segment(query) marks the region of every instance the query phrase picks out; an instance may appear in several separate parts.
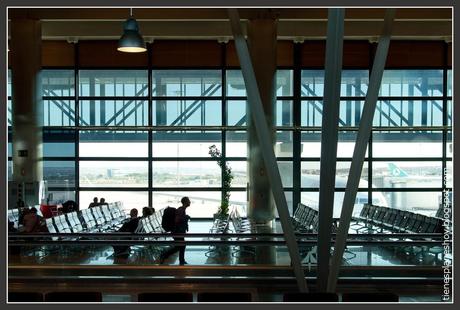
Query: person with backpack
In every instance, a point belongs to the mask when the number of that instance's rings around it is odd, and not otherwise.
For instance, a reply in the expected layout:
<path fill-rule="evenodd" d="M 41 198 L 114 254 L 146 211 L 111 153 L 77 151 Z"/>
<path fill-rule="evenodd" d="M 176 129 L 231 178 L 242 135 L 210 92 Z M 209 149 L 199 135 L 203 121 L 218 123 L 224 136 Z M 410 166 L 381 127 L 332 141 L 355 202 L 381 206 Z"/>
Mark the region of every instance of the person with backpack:
<path fill-rule="evenodd" d="M 188 230 L 188 222 L 190 218 L 186 213 L 186 209 L 190 206 L 191 203 L 189 197 L 183 197 L 181 200 L 182 206 L 176 209 L 172 208 L 167 208 L 163 214 L 162 223 L 163 228 L 167 231 L 171 231 L 172 234 L 185 234 Z M 178 245 L 171 248 L 165 252 L 160 256 L 160 263 L 162 264 L 166 258 L 179 251 L 179 264 L 182 265 L 188 264 L 185 260 L 185 245 Z M 174 237 L 174 241 L 184 241 L 184 237 Z M 174 213 L 174 224 L 172 224 L 172 216 Z M 176 210 L 173 214 L 172 210 Z"/>

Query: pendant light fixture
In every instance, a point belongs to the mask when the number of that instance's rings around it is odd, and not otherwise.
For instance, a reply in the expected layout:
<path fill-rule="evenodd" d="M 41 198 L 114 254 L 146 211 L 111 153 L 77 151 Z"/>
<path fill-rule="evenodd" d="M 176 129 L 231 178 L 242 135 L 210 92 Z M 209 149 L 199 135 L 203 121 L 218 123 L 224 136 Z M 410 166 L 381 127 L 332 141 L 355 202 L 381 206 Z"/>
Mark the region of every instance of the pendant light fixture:
<path fill-rule="evenodd" d="M 123 52 L 135 53 L 140 52 L 146 52 L 146 45 L 142 36 L 140 35 L 137 21 L 133 17 L 132 12 L 132 8 L 130 8 L 130 17 L 124 22 L 123 29 L 123 34 L 118 42 L 118 46 L 117 50 Z"/>

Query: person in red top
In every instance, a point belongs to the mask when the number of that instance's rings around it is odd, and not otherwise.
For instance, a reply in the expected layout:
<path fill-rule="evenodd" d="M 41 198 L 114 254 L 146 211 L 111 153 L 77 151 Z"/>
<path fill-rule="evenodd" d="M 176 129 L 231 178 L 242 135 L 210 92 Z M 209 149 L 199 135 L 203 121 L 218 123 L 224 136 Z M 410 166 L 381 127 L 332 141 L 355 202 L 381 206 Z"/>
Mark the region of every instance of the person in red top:
<path fill-rule="evenodd" d="M 41 231 L 41 218 L 37 213 L 37 209 L 33 206 L 28 213 L 24 216 L 24 230 L 26 233 L 30 233 L 37 232 Z"/>
<path fill-rule="evenodd" d="M 188 230 L 188 222 L 190 218 L 186 213 L 186 209 L 190 206 L 191 203 L 189 197 L 183 197 L 181 200 L 182 205 L 176 210 L 175 221 L 175 226 L 171 233 L 176 234 L 185 234 Z M 173 247 L 167 251 L 163 253 L 160 257 L 160 263 L 163 263 L 166 258 L 179 251 L 179 264 L 181 265 L 188 264 L 185 260 L 185 251 L 186 245 L 179 245 Z M 184 237 L 174 237 L 174 241 L 184 241 Z"/>

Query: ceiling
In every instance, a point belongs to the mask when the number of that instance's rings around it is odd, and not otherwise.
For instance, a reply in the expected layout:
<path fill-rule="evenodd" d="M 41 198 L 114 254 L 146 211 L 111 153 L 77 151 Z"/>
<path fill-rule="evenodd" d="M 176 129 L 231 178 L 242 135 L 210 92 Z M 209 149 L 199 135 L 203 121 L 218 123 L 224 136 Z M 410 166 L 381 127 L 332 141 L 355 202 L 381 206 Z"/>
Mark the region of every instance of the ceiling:
<path fill-rule="evenodd" d="M 42 20 L 42 40 L 97 40 L 118 39 L 122 31 L 122 23 L 129 15 L 129 8 L 57 8 L 53 9 L 45 8 L 9 8 L 8 13 L 9 20 L 27 18 Z M 226 9 L 214 8 L 133 8 L 133 14 L 139 23 L 140 31 L 147 41 L 158 39 L 208 39 L 227 40 L 232 37 Z M 327 17 L 327 8 L 283 8 L 261 9 L 239 9 L 244 31 L 249 20 L 260 18 L 278 18 L 278 39 L 285 40 L 324 39 L 326 35 Z M 397 8 L 392 39 L 423 40 L 442 40 L 451 41 L 452 31 L 452 10 L 448 8 Z M 385 9 L 377 8 L 350 8 L 345 11 L 345 26 L 344 31 L 345 39 L 360 39 L 375 40 L 382 31 Z"/>

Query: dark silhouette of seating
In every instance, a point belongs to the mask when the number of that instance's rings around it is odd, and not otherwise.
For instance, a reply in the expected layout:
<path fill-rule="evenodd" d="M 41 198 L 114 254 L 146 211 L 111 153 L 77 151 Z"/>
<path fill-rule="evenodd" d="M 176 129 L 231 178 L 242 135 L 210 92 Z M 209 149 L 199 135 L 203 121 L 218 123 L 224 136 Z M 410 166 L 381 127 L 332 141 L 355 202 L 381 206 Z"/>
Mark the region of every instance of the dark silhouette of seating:
<path fill-rule="evenodd" d="M 99 292 L 50 292 L 45 295 L 45 302 L 102 302 L 102 294 Z"/>
<path fill-rule="evenodd" d="M 43 295 L 42 293 L 34 292 L 8 292 L 8 302 L 43 302 Z"/>
<path fill-rule="evenodd" d="M 283 296 L 283 301 L 286 302 L 338 302 L 338 295 L 334 293 L 325 293 L 327 292 L 322 293 L 318 292 L 319 293 L 285 293 Z"/>
<path fill-rule="evenodd" d="M 342 295 L 342 301 L 345 302 L 399 302 L 399 296 L 393 293 L 345 293 L 343 294 Z"/>
<path fill-rule="evenodd" d="M 193 294 L 191 293 L 182 292 L 172 293 L 166 293 L 156 292 L 154 293 L 142 293 L 138 294 L 138 301 L 141 302 L 193 302 Z"/>
<path fill-rule="evenodd" d="M 205 293 L 198 293 L 197 297 L 197 301 L 200 302 L 250 302 L 251 300 L 251 295 L 250 293 L 242 292 L 207 292 Z"/>

